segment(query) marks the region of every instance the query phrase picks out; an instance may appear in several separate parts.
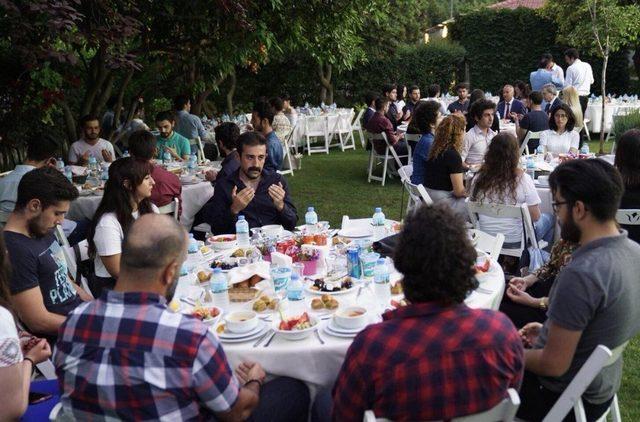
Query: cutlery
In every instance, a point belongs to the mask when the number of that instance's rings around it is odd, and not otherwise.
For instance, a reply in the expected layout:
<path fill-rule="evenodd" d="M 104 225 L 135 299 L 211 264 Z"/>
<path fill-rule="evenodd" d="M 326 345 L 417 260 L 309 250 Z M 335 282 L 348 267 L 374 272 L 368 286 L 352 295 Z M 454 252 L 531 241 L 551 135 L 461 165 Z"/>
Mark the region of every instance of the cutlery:
<path fill-rule="evenodd" d="M 195 301 L 192 300 L 192 299 L 185 297 L 181 297 L 180 300 L 181 301 L 192 306 L 195 306 Z"/>
<path fill-rule="evenodd" d="M 274 338 L 275 338 L 276 333 L 274 330 L 271 336 L 270 336 L 268 340 L 264 345 L 265 348 L 269 346 Z"/>
<path fill-rule="evenodd" d="M 318 330 L 313 331 L 315 332 L 316 336 L 322 345 L 326 344 L 325 343 L 325 342 L 321 337 L 318 331 Z"/>
<path fill-rule="evenodd" d="M 261 336 L 259 338 L 253 345 L 254 348 L 258 346 L 273 330 L 269 329 Z"/>

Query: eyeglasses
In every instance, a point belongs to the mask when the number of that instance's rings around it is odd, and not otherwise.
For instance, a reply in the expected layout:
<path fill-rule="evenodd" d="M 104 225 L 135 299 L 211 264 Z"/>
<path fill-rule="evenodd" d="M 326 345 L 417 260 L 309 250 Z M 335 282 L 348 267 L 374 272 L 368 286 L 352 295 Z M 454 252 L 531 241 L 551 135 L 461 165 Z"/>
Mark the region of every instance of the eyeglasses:
<path fill-rule="evenodd" d="M 552 206 L 554 213 L 556 213 L 558 212 L 558 208 L 562 205 L 570 203 L 567 201 L 560 201 L 558 202 L 552 202 Z"/>

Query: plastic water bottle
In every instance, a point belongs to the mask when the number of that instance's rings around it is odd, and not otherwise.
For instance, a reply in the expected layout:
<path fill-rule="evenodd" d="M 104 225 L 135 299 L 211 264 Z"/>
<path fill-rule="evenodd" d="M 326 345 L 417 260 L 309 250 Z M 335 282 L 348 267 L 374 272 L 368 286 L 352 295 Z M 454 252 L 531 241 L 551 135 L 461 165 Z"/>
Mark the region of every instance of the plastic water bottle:
<path fill-rule="evenodd" d="M 166 164 L 170 164 L 172 160 L 172 157 L 170 153 L 166 151 L 165 151 L 163 155 L 163 163 Z"/>
<path fill-rule="evenodd" d="M 248 223 L 243 215 L 239 215 L 236 225 L 236 237 L 239 247 L 246 247 L 250 246 L 249 226 Z"/>
<path fill-rule="evenodd" d="M 189 175 L 194 175 L 196 170 L 197 164 L 197 158 L 195 152 L 192 152 L 189 157 L 188 166 L 188 171 Z"/>
<path fill-rule="evenodd" d="M 303 287 L 302 283 L 298 274 L 294 272 L 291 276 L 291 279 L 287 287 L 287 296 L 288 300 L 297 301 L 303 299 Z"/>
<path fill-rule="evenodd" d="M 123 153 L 123 158 L 130 157 L 129 151 L 126 148 Z"/>
<path fill-rule="evenodd" d="M 310 206 L 310 208 L 309 206 L 305 215 L 305 219 L 306 229 L 308 233 L 313 234 L 315 233 L 317 229 L 318 217 L 316 212 L 315 211 L 314 207 Z"/>
<path fill-rule="evenodd" d="M 588 143 L 585 142 L 580 150 L 580 154 L 587 155 L 591 154 L 590 153 L 590 151 Z"/>
<path fill-rule="evenodd" d="M 373 240 L 377 241 L 385 237 L 386 233 L 386 229 L 385 225 L 386 223 L 386 219 L 381 207 L 376 207 L 374 211 L 375 211 L 372 218 L 373 232 Z"/>
<path fill-rule="evenodd" d="M 376 263 L 374 270 L 374 290 L 377 298 L 382 305 L 383 309 L 389 304 L 391 297 L 389 274 L 388 266 L 387 265 L 385 259 L 379 259 Z"/>
<path fill-rule="evenodd" d="M 541 155 L 545 154 L 544 153 L 544 147 L 542 145 L 538 145 L 538 146 L 536 150 L 536 154 Z"/>
<path fill-rule="evenodd" d="M 224 310 L 229 306 L 228 286 L 228 282 L 226 276 L 220 268 L 214 268 L 212 276 L 210 283 L 210 288 L 213 298 L 214 305 Z"/>
<path fill-rule="evenodd" d="M 96 159 L 94 156 L 90 156 L 88 160 L 88 172 L 87 183 L 93 187 L 97 187 L 101 185 L 100 178 L 100 172 L 98 164 Z"/>
<path fill-rule="evenodd" d="M 65 171 L 65 164 L 62 158 L 61 157 L 57 159 L 56 163 L 56 167 L 60 172 L 64 173 Z"/>
<path fill-rule="evenodd" d="M 532 157 L 528 156 L 530 157 L 527 157 L 526 166 L 526 172 L 531 178 L 533 181 L 535 178 L 535 174 L 536 166 L 534 161 Z"/>
<path fill-rule="evenodd" d="M 194 253 L 198 252 L 198 245 L 197 241 L 194 237 L 193 233 L 189 233 L 188 248 L 188 253 Z"/>
<path fill-rule="evenodd" d="M 72 171 L 70 166 L 65 166 L 64 171 L 65 177 L 71 182 L 73 182 L 73 176 Z"/>
<path fill-rule="evenodd" d="M 101 177 L 102 181 L 106 182 L 109 178 L 108 167 L 106 166 L 105 165 L 102 169 Z"/>

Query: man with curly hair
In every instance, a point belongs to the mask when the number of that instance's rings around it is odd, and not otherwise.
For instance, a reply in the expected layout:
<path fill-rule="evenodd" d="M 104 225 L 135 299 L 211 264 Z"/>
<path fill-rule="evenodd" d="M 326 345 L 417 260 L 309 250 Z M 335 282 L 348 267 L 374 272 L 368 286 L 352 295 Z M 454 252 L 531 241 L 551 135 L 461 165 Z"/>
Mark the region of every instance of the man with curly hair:
<path fill-rule="evenodd" d="M 356 337 L 350 347 L 333 390 L 333 421 L 362 421 L 365 410 L 372 409 L 377 417 L 393 420 L 445 420 L 488 410 L 505 398 L 508 388 L 519 388 L 523 373 L 523 346 L 515 327 L 505 315 L 492 310 L 471 309 L 464 304 L 464 298 L 478 286 L 474 276 L 475 251 L 468 238 L 463 222 L 444 203 L 419 208 L 407 218 L 394 255 L 394 265 L 404 276 L 402 284 L 409 305 L 384 314 L 382 323 L 369 326 Z"/>

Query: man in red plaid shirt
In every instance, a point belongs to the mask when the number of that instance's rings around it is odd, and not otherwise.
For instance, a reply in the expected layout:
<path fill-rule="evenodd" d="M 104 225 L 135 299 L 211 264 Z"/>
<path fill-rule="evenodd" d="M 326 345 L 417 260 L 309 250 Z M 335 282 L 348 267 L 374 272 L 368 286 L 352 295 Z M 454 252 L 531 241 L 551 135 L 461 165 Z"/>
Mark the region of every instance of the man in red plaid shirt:
<path fill-rule="evenodd" d="M 383 315 L 384 322 L 368 327 L 356 337 L 348 352 L 333 390 L 333 421 L 362 421 L 365 410 L 372 409 L 378 418 L 386 418 L 396 421 L 439 420 L 477 413 L 491 408 L 504 399 L 508 388 L 519 388 L 523 373 L 523 344 L 515 328 L 506 316 L 496 311 L 468 308 L 463 302 L 468 293 L 477 287 L 474 275 L 475 251 L 469 240 L 463 223 L 444 205 L 422 207 L 407 218 L 396 248 L 394 260 L 395 267 L 404 275 L 403 286 L 409 305 Z"/>

